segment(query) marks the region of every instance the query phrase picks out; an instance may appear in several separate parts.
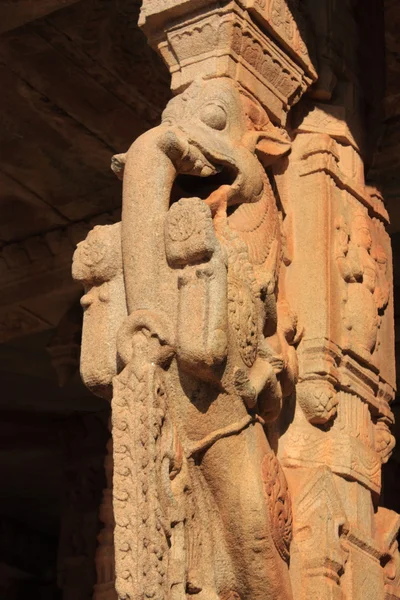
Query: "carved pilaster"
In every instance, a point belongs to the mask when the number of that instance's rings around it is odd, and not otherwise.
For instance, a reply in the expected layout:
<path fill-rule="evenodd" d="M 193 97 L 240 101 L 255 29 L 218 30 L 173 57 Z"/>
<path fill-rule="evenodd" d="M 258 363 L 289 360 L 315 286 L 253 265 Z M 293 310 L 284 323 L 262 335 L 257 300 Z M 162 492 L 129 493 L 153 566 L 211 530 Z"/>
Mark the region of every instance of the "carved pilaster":
<path fill-rule="evenodd" d="M 296 351 L 299 361 L 299 382 L 296 389 L 296 406 L 291 424 L 280 440 L 279 455 L 289 482 L 299 492 L 324 466 L 329 469 L 332 491 L 340 500 L 346 525 L 340 536 L 341 544 L 349 554 L 334 577 L 326 571 L 320 582 L 321 597 L 356 599 L 385 598 L 383 569 L 384 552 L 377 529 L 375 513 L 381 489 L 381 468 L 393 448 L 394 440 L 390 433 L 393 416 L 390 407 L 395 388 L 392 271 L 391 241 L 386 231 L 388 215 L 379 192 L 366 184 L 363 163 L 364 139 L 361 114 L 362 94 L 356 57 L 358 29 L 351 10 L 351 1 L 340 15 L 331 0 L 322 3 L 318 13 L 310 8 L 310 15 L 320 33 L 318 42 L 321 77 L 311 93 L 317 101 L 303 100 L 292 114 L 293 138 L 292 153 L 284 168 L 278 167 L 275 176 L 282 201 L 291 218 L 290 235 L 294 261 L 286 269 L 286 289 L 305 331 Z M 295 561 L 291 568 L 292 577 L 309 582 L 314 581 L 312 573 Z M 315 548 L 308 557 L 311 562 L 323 559 L 324 553 L 318 545 L 320 536 L 314 535 Z M 294 531 L 294 545 L 302 544 L 302 533 Z M 294 522 L 298 519 L 302 509 L 299 504 L 294 509 Z M 296 587 L 295 598 L 306 597 Z M 345 38 L 342 50 L 336 41 Z M 314 259 L 309 257 L 311 247 Z"/>

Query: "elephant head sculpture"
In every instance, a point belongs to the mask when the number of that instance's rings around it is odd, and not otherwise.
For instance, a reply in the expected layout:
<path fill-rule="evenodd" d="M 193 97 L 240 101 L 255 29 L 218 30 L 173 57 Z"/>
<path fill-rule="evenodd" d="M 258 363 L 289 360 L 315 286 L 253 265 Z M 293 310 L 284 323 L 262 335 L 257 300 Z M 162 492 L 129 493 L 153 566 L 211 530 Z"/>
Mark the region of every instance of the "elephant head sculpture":
<path fill-rule="evenodd" d="M 113 168 L 124 180 L 122 234 L 123 251 L 128 261 L 125 266 L 125 276 L 128 306 L 132 310 L 147 306 L 150 298 L 155 302 L 157 297 L 156 267 L 143 262 L 143 249 L 148 247 L 147 256 L 151 255 L 153 250 L 149 248 L 149 239 L 161 239 L 162 222 L 173 199 L 175 181 L 184 195 L 206 197 L 223 186 L 228 206 L 257 202 L 268 184 L 263 167 L 290 150 L 290 141 L 286 133 L 272 125 L 263 109 L 250 98 L 239 91 L 230 79 L 197 80 L 183 93 L 170 101 L 162 116 L 162 124 L 138 138 L 125 155 L 117 155 L 113 160 Z M 268 217 L 272 228 L 278 216 L 276 212 Z M 147 298 L 140 298 L 140 287 Z M 270 210 L 274 208 L 275 201 L 272 197 Z M 143 286 L 137 282 L 143 275 Z M 155 235 L 159 228 L 161 235 Z"/>

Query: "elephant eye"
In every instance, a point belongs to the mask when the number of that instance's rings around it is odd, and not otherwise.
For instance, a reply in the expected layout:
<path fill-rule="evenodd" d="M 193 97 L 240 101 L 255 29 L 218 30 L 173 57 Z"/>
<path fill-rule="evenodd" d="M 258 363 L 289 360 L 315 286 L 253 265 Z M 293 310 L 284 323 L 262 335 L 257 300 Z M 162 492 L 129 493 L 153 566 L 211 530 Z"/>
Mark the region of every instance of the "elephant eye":
<path fill-rule="evenodd" d="M 224 109 L 220 105 L 214 104 L 208 104 L 202 108 L 200 115 L 200 119 L 208 126 L 214 129 L 218 130 L 222 130 L 226 127 L 227 121 L 227 115 Z"/>

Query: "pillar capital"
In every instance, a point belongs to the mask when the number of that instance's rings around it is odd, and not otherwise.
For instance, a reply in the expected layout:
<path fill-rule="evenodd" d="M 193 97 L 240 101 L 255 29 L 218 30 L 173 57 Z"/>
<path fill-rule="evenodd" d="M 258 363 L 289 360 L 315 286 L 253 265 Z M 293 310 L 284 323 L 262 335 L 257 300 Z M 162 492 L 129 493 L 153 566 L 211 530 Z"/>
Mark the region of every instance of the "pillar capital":
<path fill-rule="evenodd" d="M 235 0 L 222 6 L 208 0 L 167 2 L 161 4 L 150 0 L 144 0 L 139 23 L 152 45 L 162 56 L 170 71 L 172 78 L 171 86 L 174 93 L 181 92 L 197 78 L 229 77 L 248 93 L 257 99 L 267 110 L 272 120 L 284 125 L 288 110 L 318 77 L 304 40 L 306 36 L 304 24 L 300 29 L 298 22 L 302 23 L 301 13 L 297 11 L 297 21 L 285 0 Z"/>

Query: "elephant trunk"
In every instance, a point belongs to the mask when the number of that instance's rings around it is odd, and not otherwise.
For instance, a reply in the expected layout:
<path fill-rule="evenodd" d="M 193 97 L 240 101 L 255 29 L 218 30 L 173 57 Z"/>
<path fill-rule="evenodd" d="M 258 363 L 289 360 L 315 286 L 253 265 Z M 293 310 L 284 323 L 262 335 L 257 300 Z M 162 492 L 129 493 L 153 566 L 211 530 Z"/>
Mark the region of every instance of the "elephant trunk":
<path fill-rule="evenodd" d="M 124 272 L 128 313 L 139 310 L 161 311 L 169 302 L 165 296 L 165 287 L 161 288 L 162 282 L 168 281 L 164 242 L 164 221 L 169 208 L 172 187 L 177 174 L 184 172 L 203 177 L 207 177 L 218 172 L 215 166 L 210 163 L 201 151 L 189 142 L 184 132 L 177 126 L 163 124 L 143 134 L 136 140 L 127 152 L 123 180 L 122 249 L 124 260 Z"/>
<path fill-rule="evenodd" d="M 166 263 L 164 247 L 164 219 L 169 207 L 171 189 L 177 173 L 174 161 L 181 151 L 182 142 L 170 129 L 162 125 L 145 133 L 134 142 L 127 153 L 123 181 L 122 234 L 122 248 L 124 260 L 124 274 L 128 309 L 128 313 L 143 309 L 153 311 L 161 310 L 163 302 L 161 284 Z"/>

